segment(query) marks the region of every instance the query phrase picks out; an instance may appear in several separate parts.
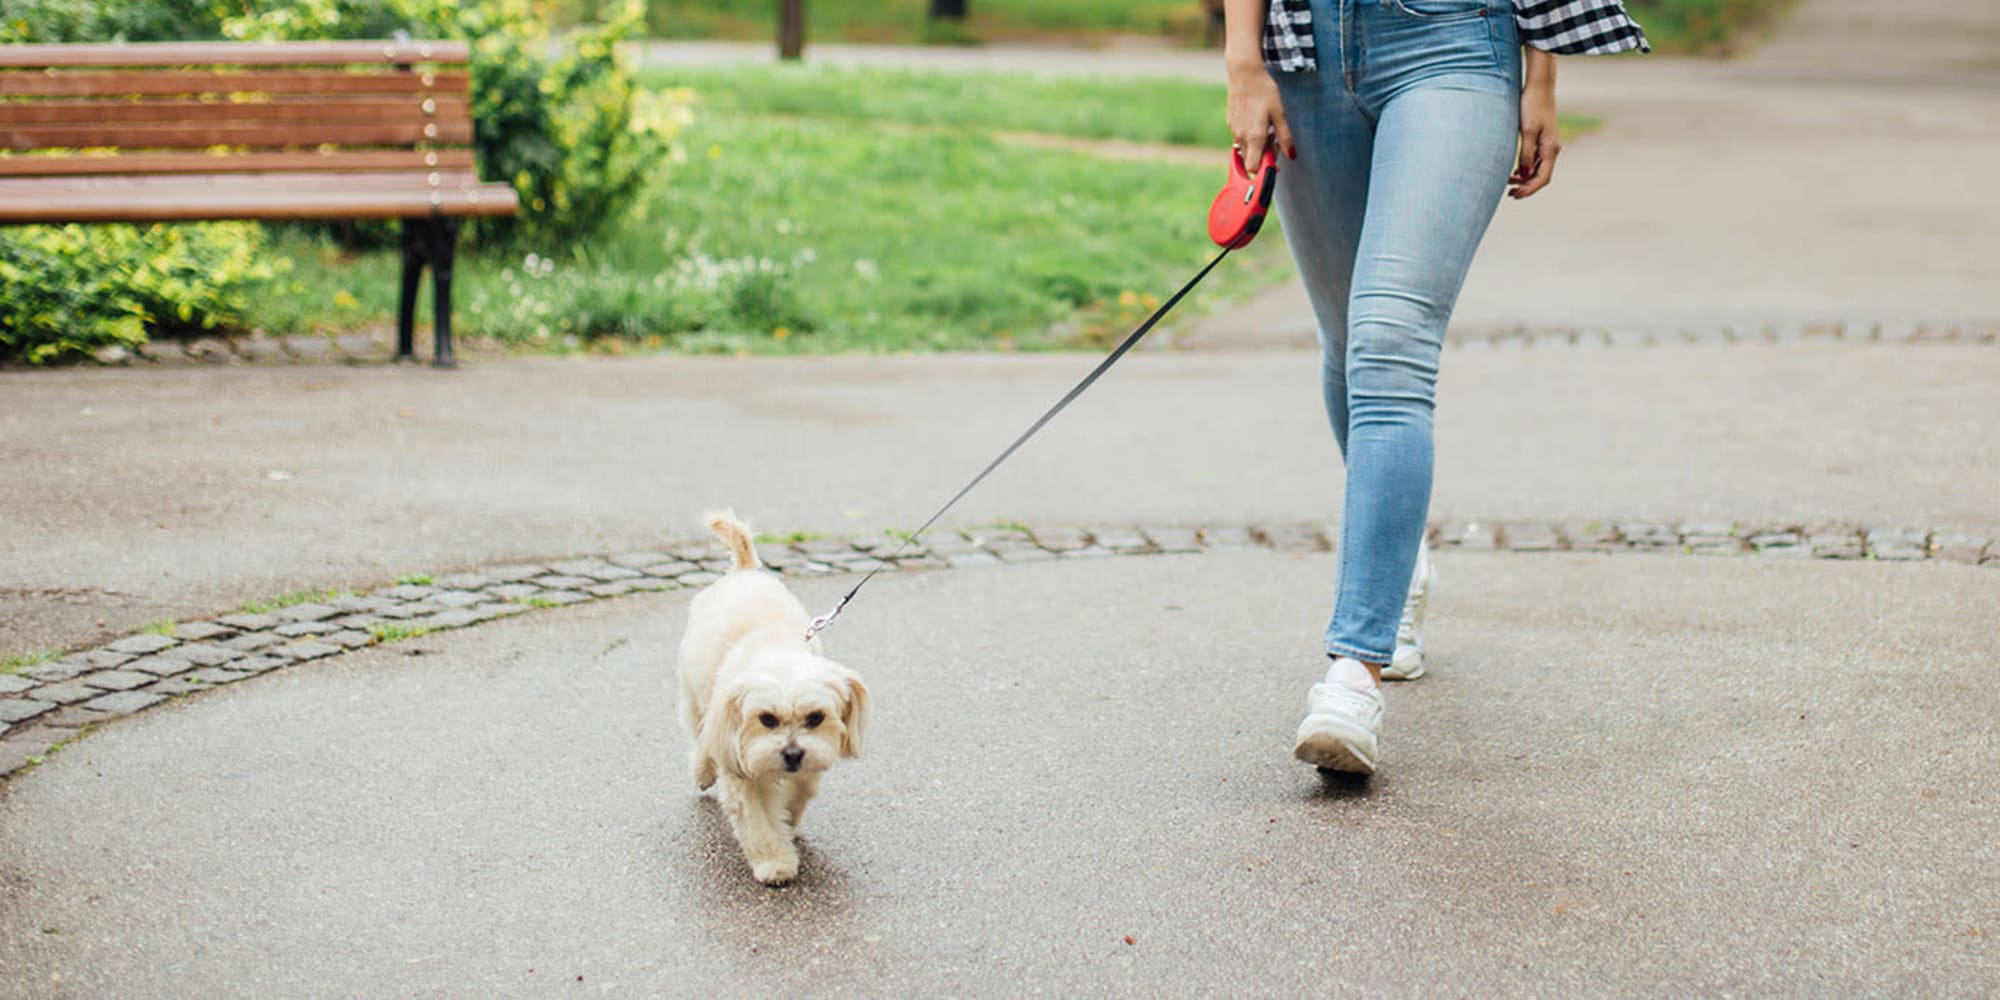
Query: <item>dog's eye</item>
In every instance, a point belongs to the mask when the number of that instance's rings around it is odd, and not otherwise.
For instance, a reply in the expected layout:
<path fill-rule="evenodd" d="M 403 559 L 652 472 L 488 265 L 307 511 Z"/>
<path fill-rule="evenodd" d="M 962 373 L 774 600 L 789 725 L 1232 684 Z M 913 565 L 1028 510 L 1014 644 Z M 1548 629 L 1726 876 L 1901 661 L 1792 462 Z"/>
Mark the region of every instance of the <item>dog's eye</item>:
<path fill-rule="evenodd" d="M 816 728 L 825 721 L 825 714 L 819 711 L 815 711 L 808 714 L 805 719 L 806 728 Z"/>
<path fill-rule="evenodd" d="M 759 715 L 758 720 L 766 729 L 775 729 L 779 723 L 778 718 L 774 713 L 766 712 Z"/>

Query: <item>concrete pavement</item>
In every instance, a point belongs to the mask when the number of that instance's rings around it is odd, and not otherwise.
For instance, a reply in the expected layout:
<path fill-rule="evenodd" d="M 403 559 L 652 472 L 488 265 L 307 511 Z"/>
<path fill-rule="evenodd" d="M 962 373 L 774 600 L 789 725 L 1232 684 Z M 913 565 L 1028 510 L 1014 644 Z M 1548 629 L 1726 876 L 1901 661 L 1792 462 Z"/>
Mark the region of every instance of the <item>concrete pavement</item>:
<path fill-rule="evenodd" d="M 1982 996 L 2000 985 L 2000 823 L 1993 812 L 1996 635 L 1965 624 L 2000 601 L 2000 573 L 1967 567 L 1623 557 L 1446 554 L 1431 678 L 1391 690 L 1386 770 L 1369 788 L 1325 783 L 1285 752 L 1316 657 L 1310 624 L 1322 615 L 1331 559 L 1218 552 L 886 577 L 827 636 L 837 654 L 866 673 L 879 709 L 867 756 L 836 768 L 806 825 L 808 859 L 799 884 L 777 892 L 750 881 L 716 812 L 689 787 L 669 690 L 684 594 L 632 597 L 373 650 L 274 674 L 118 724 L 15 783 L 0 806 L 0 964 L 18 995 L 769 995 L 888 996 L 1792 994 Z M 800 586 L 815 605 L 837 592 L 829 579 Z"/>

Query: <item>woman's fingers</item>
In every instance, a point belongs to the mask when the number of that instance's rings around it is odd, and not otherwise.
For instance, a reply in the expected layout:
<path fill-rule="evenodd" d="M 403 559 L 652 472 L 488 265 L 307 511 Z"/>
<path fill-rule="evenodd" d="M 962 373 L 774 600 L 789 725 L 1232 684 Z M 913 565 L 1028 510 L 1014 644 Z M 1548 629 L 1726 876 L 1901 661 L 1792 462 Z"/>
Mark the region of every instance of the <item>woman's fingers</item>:
<path fill-rule="evenodd" d="M 1531 196 L 1546 186 L 1552 178 L 1554 163 L 1561 149 L 1557 129 L 1552 126 L 1524 129 L 1518 166 L 1514 176 L 1509 179 L 1515 188 L 1509 194 L 1517 199 Z"/>
<path fill-rule="evenodd" d="M 1296 159 L 1296 148 L 1293 136 L 1281 105 L 1274 110 L 1273 127 L 1276 141 L 1280 150 L 1286 158 Z M 1251 162 L 1252 167 L 1261 162 L 1261 159 Z"/>

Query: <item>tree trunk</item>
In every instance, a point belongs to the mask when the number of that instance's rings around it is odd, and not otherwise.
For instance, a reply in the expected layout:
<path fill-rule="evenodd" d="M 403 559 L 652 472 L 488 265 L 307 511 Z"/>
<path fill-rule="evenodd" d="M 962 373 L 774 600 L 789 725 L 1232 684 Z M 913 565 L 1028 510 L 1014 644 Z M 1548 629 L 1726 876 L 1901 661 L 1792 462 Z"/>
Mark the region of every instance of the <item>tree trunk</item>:
<path fill-rule="evenodd" d="M 931 0 L 930 15 L 933 20 L 949 20 L 964 21 L 967 15 L 967 0 Z"/>
<path fill-rule="evenodd" d="M 804 0 L 781 0 L 779 8 L 778 43 L 780 59 L 795 61 L 801 60 L 805 39 Z"/>

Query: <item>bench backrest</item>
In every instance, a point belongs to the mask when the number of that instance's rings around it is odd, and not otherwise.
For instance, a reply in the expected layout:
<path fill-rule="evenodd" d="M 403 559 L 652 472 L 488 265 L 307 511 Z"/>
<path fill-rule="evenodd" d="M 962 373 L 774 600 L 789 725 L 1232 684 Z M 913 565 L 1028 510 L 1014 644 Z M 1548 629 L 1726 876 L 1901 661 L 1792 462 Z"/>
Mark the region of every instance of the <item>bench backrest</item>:
<path fill-rule="evenodd" d="M 470 170 L 473 164 L 468 51 L 463 42 L 173 43 L 0 46 L 0 178 L 231 171 L 359 171 Z"/>

